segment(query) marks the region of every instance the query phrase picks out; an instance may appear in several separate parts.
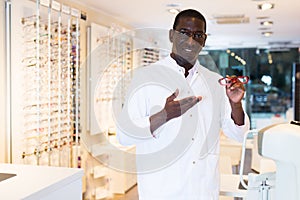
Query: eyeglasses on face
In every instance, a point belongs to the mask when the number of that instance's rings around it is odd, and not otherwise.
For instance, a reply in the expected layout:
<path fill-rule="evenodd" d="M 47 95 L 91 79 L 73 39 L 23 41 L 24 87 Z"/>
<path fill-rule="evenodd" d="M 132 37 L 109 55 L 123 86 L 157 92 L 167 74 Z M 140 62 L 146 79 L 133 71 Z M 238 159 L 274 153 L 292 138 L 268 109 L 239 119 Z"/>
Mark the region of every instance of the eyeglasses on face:
<path fill-rule="evenodd" d="M 174 31 L 178 33 L 183 36 L 184 36 L 185 39 L 189 39 L 187 38 L 192 37 L 194 40 L 199 41 L 203 41 L 207 38 L 207 34 L 203 32 L 199 31 L 197 31 L 193 32 L 186 29 L 179 29 L 181 30 L 176 30 Z"/>
<path fill-rule="evenodd" d="M 225 77 L 218 80 L 219 84 L 225 86 L 227 86 L 237 82 L 238 81 L 239 81 L 244 84 L 247 84 L 249 80 L 249 77 L 247 76 L 235 76 L 231 77 Z"/>

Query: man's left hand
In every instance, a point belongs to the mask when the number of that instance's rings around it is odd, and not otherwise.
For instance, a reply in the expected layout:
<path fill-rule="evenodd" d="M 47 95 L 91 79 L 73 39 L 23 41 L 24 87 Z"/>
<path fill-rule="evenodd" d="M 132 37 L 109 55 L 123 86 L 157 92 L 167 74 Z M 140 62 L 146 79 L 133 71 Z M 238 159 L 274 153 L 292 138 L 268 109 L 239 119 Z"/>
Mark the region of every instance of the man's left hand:
<path fill-rule="evenodd" d="M 233 79 L 235 80 L 230 84 L 226 86 L 226 93 L 229 99 L 232 103 L 240 103 L 243 97 L 244 97 L 245 89 L 245 88 L 242 82 L 237 79 Z"/>

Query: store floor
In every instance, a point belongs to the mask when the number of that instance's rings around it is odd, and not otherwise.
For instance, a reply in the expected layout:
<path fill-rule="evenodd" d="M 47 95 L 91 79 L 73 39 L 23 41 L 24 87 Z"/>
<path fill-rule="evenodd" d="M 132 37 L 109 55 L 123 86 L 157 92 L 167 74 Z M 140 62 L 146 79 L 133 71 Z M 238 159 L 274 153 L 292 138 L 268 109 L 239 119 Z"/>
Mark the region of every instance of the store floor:
<path fill-rule="evenodd" d="M 129 190 L 126 194 L 122 195 L 114 195 L 114 196 L 113 200 L 138 200 L 137 186 L 135 185 L 134 187 Z M 256 173 L 251 170 L 251 150 L 246 150 L 245 161 L 244 174 L 247 174 L 251 172 L 254 173 Z M 234 169 L 233 167 L 233 171 L 236 171 L 235 167 Z M 241 199 L 239 198 L 235 198 L 235 200 Z"/>
<path fill-rule="evenodd" d="M 136 185 L 130 189 L 126 194 L 122 195 L 114 195 L 114 196 L 113 200 L 138 200 L 138 196 L 137 187 Z"/>

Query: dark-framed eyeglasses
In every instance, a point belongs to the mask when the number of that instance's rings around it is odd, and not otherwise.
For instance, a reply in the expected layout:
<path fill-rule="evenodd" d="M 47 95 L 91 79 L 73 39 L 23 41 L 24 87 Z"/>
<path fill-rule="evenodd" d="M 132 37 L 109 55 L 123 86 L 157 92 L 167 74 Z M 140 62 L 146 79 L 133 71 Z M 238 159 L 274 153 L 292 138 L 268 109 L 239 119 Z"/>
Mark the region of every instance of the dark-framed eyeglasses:
<path fill-rule="evenodd" d="M 187 38 L 192 37 L 194 40 L 199 41 L 203 41 L 207 38 L 207 34 L 205 32 L 197 31 L 193 32 L 186 29 L 182 29 L 178 30 L 173 30 L 176 32 L 183 36 L 184 36 L 185 39 L 189 39 Z"/>
<path fill-rule="evenodd" d="M 237 82 L 238 81 L 239 81 L 244 84 L 247 84 L 249 81 L 249 77 L 247 76 L 235 76 L 231 77 L 227 76 L 229 77 L 225 77 L 218 80 L 219 84 L 223 86 L 231 85 L 232 84 Z"/>

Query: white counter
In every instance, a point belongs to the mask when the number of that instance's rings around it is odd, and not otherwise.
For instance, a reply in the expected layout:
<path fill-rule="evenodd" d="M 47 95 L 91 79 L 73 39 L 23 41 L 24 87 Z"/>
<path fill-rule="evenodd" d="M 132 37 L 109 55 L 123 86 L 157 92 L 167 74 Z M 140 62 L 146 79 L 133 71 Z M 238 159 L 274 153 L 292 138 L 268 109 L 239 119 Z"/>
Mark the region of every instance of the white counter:
<path fill-rule="evenodd" d="M 19 199 L 30 200 L 54 200 L 64 200 L 68 199 L 77 200 L 82 200 L 82 182 L 83 170 L 75 168 L 50 167 L 46 166 L 19 165 L 11 164 L 0 164 L 0 173 L 11 173 L 17 175 L 13 177 L 0 182 L 0 199 L 19 200 Z"/>

